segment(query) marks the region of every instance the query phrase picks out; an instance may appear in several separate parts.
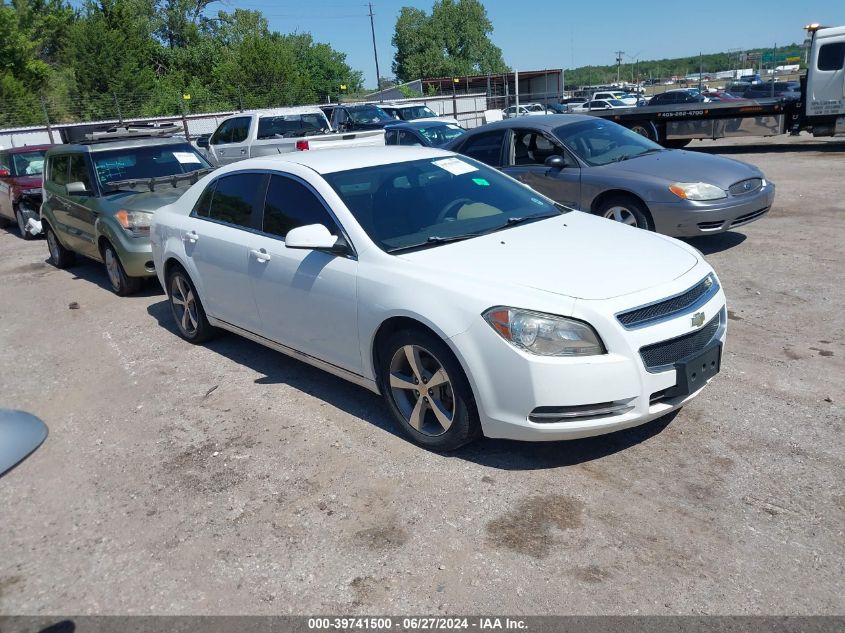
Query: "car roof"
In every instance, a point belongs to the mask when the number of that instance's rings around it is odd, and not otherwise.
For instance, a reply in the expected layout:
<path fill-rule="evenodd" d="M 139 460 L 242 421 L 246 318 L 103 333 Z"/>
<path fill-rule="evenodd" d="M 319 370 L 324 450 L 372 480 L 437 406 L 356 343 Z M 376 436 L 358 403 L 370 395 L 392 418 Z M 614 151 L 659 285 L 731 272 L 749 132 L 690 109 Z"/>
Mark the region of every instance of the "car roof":
<path fill-rule="evenodd" d="M 429 119 L 416 121 L 396 121 L 396 123 L 388 123 L 385 127 L 385 129 L 395 129 L 399 128 L 410 129 L 421 129 L 441 126 L 456 125 L 449 121 L 438 120 L 431 116 Z"/>
<path fill-rule="evenodd" d="M 128 149 L 147 146 L 157 146 L 179 144 L 185 144 L 189 142 L 183 137 L 174 136 L 172 137 L 141 137 L 93 142 L 89 144 L 75 144 L 55 145 L 51 146 L 50 154 L 63 153 L 96 153 L 102 151 L 121 149 Z"/>
<path fill-rule="evenodd" d="M 35 151 L 50 150 L 48 149 L 58 146 L 56 145 L 47 144 L 45 145 L 35 145 L 14 147 L 12 148 L 0 149 L 3 153 L 15 154 Z"/>
<path fill-rule="evenodd" d="M 455 156 L 454 153 L 434 148 L 411 146 L 406 147 L 392 146 L 366 147 L 287 153 L 240 161 L 232 164 L 233 170 L 264 168 L 270 168 L 274 165 L 283 165 L 287 163 L 293 163 L 307 167 L 320 174 L 325 174 L 410 161 Z M 219 173 L 224 173 L 231 170 L 224 168 Z"/>
<path fill-rule="evenodd" d="M 523 117 L 514 119 L 505 119 L 501 121 L 490 123 L 475 129 L 471 131 L 482 129 L 486 131 L 503 128 L 509 129 L 523 127 L 528 127 L 542 129 L 551 131 L 559 127 L 585 121 L 596 121 L 601 120 L 593 116 L 574 114 L 546 114 L 527 117 Z"/>

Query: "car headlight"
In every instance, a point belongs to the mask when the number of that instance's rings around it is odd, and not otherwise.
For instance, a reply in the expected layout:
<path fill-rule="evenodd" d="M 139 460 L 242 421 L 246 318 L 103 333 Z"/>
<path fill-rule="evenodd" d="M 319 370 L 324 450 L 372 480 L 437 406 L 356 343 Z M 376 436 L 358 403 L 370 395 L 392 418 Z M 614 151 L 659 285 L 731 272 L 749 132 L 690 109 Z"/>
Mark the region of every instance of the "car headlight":
<path fill-rule="evenodd" d="M 680 198 L 695 201 L 703 201 L 720 199 L 727 197 L 726 192 L 717 186 L 707 183 L 700 182 L 696 183 L 675 183 L 668 188 L 671 192 Z"/>
<path fill-rule="evenodd" d="M 520 309 L 499 306 L 490 309 L 483 313 L 484 318 L 497 333 L 514 346 L 532 353 L 545 356 L 578 356 L 597 355 L 605 353 L 604 347 L 596 332 L 586 323 L 572 319 Z"/>
<path fill-rule="evenodd" d="M 149 236 L 152 214 L 143 212 L 135 211 L 120 210 L 115 215 L 115 217 L 123 229 L 130 235 L 134 237 L 142 237 Z"/>

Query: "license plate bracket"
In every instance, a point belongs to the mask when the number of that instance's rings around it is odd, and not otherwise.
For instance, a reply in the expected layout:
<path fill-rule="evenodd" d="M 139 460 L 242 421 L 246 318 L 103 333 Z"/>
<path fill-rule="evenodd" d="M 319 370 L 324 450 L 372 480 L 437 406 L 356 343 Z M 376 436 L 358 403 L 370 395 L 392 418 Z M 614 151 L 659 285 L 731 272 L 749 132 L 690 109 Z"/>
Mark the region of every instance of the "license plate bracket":
<path fill-rule="evenodd" d="M 722 344 L 717 343 L 695 356 L 675 364 L 677 379 L 676 385 L 666 391 L 665 397 L 672 397 L 685 396 L 696 391 L 705 385 L 708 380 L 719 373 L 721 364 Z"/>

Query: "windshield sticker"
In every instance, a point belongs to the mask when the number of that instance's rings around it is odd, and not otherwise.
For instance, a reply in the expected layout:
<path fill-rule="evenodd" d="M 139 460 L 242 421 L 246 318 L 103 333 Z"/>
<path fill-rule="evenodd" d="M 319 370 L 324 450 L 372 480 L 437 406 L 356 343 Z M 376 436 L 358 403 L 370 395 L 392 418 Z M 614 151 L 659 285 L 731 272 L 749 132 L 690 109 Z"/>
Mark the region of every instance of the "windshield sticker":
<path fill-rule="evenodd" d="M 200 164 L 201 162 L 198 156 L 190 152 L 173 152 L 173 155 L 179 163 L 184 164 Z"/>
<path fill-rule="evenodd" d="M 482 178 L 474 178 L 472 179 L 474 183 L 480 186 L 489 186 L 489 182 L 486 179 Z"/>
<path fill-rule="evenodd" d="M 539 206 L 545 206 L 545 203 L 541 200 L 533 197 L 532 196 L 531 201 Z"/>
<path fill-rule="evenodd" d="M 478 170 L 477 168 L 457 158 L 448 158 L 432 161 L 433 165 L 437 166 L 454 175 L 460 175 L 473 172 Z"/>

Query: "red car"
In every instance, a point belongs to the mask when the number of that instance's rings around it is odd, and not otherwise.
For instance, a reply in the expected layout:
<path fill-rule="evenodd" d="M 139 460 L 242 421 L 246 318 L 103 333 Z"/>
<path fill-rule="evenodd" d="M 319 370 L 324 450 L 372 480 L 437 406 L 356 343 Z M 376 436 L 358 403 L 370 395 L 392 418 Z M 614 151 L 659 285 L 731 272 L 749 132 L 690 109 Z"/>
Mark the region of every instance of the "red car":
<path fill-rule="evenodd" d="M 33 235 L 24 229 L 30 217 L 39 220 L 42 197 L 42 175 L 45 153 L 54 145 L 40 145 L 38 146 L 28 146 L 0 150 L 0 228 L 16 221 L 23 239 L 32 239 Z"/>

